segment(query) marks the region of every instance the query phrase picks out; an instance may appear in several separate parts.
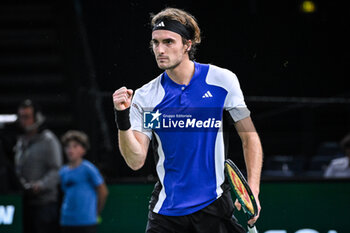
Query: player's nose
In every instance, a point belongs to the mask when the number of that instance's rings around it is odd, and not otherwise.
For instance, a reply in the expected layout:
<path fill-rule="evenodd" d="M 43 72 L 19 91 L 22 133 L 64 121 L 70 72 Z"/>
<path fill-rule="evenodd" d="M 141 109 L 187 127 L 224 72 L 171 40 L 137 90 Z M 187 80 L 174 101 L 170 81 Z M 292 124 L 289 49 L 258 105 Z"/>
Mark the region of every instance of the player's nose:
<path fill-rule="evenodd" d="M 155 48 L 156 52 L 155 50 L 156 54 L 160 55 L 158 54 L 164 54 L 165 52 L 165 50 L 164 45 L 160 44 Z"/>

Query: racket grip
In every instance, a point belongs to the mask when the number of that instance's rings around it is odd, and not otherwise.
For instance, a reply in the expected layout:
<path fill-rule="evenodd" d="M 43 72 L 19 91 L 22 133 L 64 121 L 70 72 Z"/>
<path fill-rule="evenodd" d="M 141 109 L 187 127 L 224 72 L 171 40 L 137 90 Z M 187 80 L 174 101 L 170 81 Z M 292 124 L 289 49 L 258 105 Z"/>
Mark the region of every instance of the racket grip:
<path fill-rule="evenodd" d="M 247 229 L 248 227 L 248 233 L 258 233 L 256 227 L 257 226 L 250 227 L 248 224 Z"/>

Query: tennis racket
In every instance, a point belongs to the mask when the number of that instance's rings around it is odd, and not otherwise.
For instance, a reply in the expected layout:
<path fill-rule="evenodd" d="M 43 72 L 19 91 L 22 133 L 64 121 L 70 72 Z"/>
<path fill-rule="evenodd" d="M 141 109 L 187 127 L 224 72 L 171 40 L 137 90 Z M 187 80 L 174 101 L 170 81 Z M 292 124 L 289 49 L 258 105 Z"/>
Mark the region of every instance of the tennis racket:
<path fill-rule="evenodd" d="M 244 212 L 247 216 L 248 220 L 256 216 L 258 212 L 256 201 L 246 180 L 236 165 L 229 159 L 228 158 L 225 162 L 225 172 L 230 185 L 232 190 L 242 207 Z M 248 223 L 248 232 L 251 233 L 257 233 L 257 230 L 255 226 L 250 226 Z"/>

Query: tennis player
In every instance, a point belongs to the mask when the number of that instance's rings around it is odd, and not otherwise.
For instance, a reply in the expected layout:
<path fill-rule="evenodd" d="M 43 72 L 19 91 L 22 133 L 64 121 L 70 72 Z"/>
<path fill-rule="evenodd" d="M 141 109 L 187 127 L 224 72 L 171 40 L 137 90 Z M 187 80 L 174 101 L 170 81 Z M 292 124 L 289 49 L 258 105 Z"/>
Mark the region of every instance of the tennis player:
<path fill-rule="evenodd" d="M 246 232 L 233 216 L 234 207 L 224 175 L 225 148 L 223 133 L 223 120 L 226 114 L 230 117 L 242 141 L 248 176 L 248 182 L 257 201 L 260 212 L 259 196 L 260 176 L 262 164 L 262 149 L 259 137 L 250 117 L 250 112 L 247 107 L 237 78 L 231 71 L 213 65 L 197 63 L 193 60 L 196 47 L 201 41 L 200 30 L 194 17 L 185 11 L 174 8 L 166 8 L 151 18 L 152 34 L 151 45 L 158 67 L 165 71 L 160 75 L 137 90 L 133 97 L 133 90 L 123 87 L 114 92 L 113 99 L 119 136 L 119 149 L 129 167 L 135 170 L 140 169 L 144 164 L 151 139 L 155 155 L 157 172 L 159 180 L 156 184 L 151 198 L 146 233 L 192 232 L 207 233 Z M 257 219 L 258 215 L 247 223 L 252 225 Z M 236 207 L 241 208 L 236 200 Z"/>

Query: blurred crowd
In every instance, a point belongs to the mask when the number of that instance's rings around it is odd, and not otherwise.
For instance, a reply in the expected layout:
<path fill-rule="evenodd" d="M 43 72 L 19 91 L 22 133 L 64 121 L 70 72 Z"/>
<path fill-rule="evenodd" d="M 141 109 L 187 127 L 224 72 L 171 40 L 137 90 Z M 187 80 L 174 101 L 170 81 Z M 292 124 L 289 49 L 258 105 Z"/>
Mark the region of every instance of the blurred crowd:
<path fill-rule="evenodd" d="M 94 164 L 84 159 L 85 155 L 90 148 L 88 136 L 83 131 L 70 130 L 62 136 L 61 142 L 51 130 L 46 127 L 45 118 L 40 109 L 33 101 L 28 99 L 19 104 L 17 115 L 17 124 L 19 131 L 13 150 L 13 160 L 5 155 L 7 150 L 0 140 L 0 170 L 1 180 L 0 193 L 21 192 L 23 197 L 23 233 L 71 232 L 97 232 L 97 225 L 100 214 L 104 206 L 108 193 L 107 187 L 99 170 Z M 63 150 L 66 156 L 63 160 Z M 68 161 L 63 165 L 64 160 Z"/>

